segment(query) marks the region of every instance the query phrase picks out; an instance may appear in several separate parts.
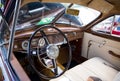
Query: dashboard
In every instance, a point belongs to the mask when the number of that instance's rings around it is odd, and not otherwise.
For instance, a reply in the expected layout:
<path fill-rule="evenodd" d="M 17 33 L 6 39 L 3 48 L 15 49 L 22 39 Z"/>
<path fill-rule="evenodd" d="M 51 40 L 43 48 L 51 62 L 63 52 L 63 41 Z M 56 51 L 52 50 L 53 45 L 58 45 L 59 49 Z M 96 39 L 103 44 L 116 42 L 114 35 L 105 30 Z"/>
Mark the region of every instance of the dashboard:
<path fill-rule="evenodd" d="M 30 36 L 34 33 L 33 32 L 39 27 L 31 27 L 29 28 L 28 28 L 24 30 L 17 31 L 15 37 L 14 47 L 14 51 L 26 52 L 27 48 L 28 48 L 28 44 Z M 83 34 L 83 33 L 80 28 L 72 26 L 66 25 L 58 25 L 57 23 L 56 27 L 62 31 L 68 39 L 69 41 L 76 40 L 80 38 L 82 38 Z M 56 44 L 60 45 L 65 44 L 66 41 L 64 41 L 63 37 L 58 33 L 54 30 L 49 29 L 45 31 L 48 35 L 48 37 L 50 41 L 51 42 L 55 44 Z M 37 46 L 38 42 L 39 40 L 40 42 L 39 36 L 40 38 L 40 34 L 37 34 L 32 41 L 32 46 Z"/>

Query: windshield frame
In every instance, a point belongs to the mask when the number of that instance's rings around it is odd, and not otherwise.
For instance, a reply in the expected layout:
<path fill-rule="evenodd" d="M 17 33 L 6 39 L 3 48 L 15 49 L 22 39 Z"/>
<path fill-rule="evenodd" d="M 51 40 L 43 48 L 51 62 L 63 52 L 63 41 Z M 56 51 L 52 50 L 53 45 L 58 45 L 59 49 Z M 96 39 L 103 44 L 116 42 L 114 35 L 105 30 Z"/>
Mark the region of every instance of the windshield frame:
<path fill-rule="evenodd" d="M 14 40 L 14 36 L 15 30 L 16 20 L 18 17 L 19 9 L 21 1 L 22 0 L 17 0 L 15 1 L 16 5 L 15 6 L 13 19 L 12 23 L 12 27 L 10 30 L 10 27 L 6 21 L 5 17 L 4 12 L 3 13 L 0 9 L 0 14 L 2 21 L 1 19 L 0 26 L 0 32 L 1 30 L 0 35 L 1 39 L 0 40 L 0 55 L 2 59 L 2 63 L 5 65 L 1 67 L 5 69 L 6 70 L 4 70 L 6 74 L 4 74 L 5 78 L 4 76 L 5 80 L 10 81 L 20 81 L 19 77 L 18 76 L 13 68 L 11 64 L 12 56 L 13 53 L 12 52 Z M 9 36 L 7 42 L 4 37 L 5 33 L 6 30 L 10 31 Z"/>
<path fill-rule="evenodd" d="M 15 29 L 17 22 L 19 12 L 20 8 L 21 0 L 16 0 L 15 8 L 14 11 L 12 23 L 11 28 L 11 32 L 10 36 L 9 47 L 8 46 L 9 50 L 8 48 L 8 55 L 7 57 L 10 61 L 11 54 L 14 54 L 12 53 L 14 40 L 15 33 Z"/>

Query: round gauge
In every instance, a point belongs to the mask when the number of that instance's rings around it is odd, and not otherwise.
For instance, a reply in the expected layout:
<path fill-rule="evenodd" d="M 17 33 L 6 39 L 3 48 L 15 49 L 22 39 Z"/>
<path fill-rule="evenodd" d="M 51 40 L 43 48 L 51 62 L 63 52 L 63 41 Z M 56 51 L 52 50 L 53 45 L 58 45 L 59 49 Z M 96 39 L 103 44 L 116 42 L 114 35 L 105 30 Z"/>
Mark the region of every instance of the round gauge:
<path fill-rule="evenodd" d="M 40 38 L 39 41 L 38 45 L 41 47 L 45 45 L 45 41 L 44 38 Z"/>
<path fill-rule="evenodd" d="M 22 42 L 22 48 L 25 50 L 27 50 L 28 46 L 28 41 L 26 40 Z"/>

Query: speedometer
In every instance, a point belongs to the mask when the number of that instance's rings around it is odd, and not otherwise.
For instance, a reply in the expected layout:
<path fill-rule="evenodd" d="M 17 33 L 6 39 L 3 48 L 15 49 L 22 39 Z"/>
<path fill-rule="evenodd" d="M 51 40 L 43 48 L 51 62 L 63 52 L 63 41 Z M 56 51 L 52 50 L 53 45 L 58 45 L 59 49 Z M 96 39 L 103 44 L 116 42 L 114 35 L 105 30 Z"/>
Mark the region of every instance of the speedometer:
<path fill-rule="evenodd" d="M 39 41 L 38 45 L 41 47 L 43 47 L 45 44 L 45 42 L 44 38 L 40 38 Z"/>

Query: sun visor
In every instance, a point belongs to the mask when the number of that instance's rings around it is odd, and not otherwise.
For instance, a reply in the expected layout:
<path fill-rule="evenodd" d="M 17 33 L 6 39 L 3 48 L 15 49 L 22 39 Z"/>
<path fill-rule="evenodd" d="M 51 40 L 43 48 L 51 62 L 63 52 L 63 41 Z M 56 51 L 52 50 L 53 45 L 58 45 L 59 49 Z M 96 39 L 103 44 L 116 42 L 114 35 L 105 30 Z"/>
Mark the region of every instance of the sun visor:
<path fill-rule="evenodd" d="M 114 8 L 114 6 L 108 2 L 104 0 L 95 0 L 91 1 L 91 3 L 89 3 L 88 7 L 92 8 L 99 11 L 103 13 L 107 13 L 108 12 Z"/>

